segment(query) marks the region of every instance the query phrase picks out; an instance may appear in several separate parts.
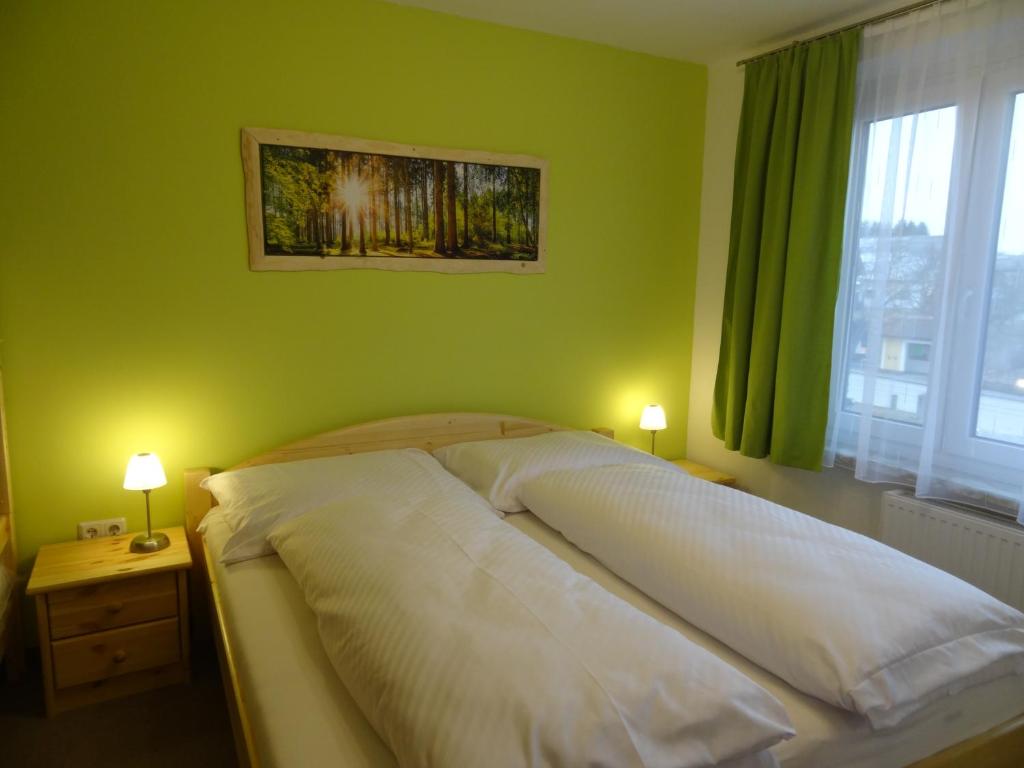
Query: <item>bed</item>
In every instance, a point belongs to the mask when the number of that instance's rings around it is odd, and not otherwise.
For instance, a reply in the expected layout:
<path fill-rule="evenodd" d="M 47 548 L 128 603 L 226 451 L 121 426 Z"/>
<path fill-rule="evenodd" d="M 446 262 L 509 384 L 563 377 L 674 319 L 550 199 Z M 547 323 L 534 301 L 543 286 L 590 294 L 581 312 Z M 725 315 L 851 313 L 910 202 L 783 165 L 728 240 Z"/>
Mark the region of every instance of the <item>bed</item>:
<path fill-rule="evenodd" d="M 188 531 L 203 588 L 207 590 L 241 765 L 271 766 L 338 763 L 343 757 L 345 765 L 392 766 L 395 760 L 365 720 L 330 665 L 317 634 L 315 617 L 305 604 L 298 586 L 278 557 L 269 556 L 224 567 L 217 558 L 228 531 L 215 512 L 208 518 L 205 538 L 196 529 L 213 507 L 212 497 L 198 486 L 209 470 L 191 470 L 186 475 Z M 784 768 L 829 765 L 837 768 L 912 764 L 920 768 L 1017 765 L 1024 752 L 1024 714 L 1014 710 L 1024 698 L 1023 679 L 1014 676 L 971 688 L 932 706 L 899 728 L 872 732 L 863 719 L 803 695 L 658 605 L 563 539 L 534 516 L 526 513 L 508 518 L 509 523 L 609 590 L 731 664 L 784 702 L 799 735 L 773 749 Z M 514 417 L 480 414 L 443 414 L 400 418 L 350 427 L 314 437 L 250 459 L 240 467 L 400 447 L 415 447 L 431 450 L 454 443 L 537 434 L 562 429 L 556 425 Z"/>

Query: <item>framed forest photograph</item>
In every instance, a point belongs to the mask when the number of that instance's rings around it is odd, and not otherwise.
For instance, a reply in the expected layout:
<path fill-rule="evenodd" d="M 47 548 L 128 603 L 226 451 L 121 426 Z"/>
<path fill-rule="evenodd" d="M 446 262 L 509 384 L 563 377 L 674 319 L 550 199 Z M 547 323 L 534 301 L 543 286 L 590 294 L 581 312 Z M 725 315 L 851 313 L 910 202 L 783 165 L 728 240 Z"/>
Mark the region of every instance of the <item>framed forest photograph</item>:
<path fill-rule="evenodd" d="M 346 137 L 247 127 L 241 131 L 250 268 L 254 270 L 286 270 L 375 269 L 454 272 L 543 273 L 545 266 L 547 167 L 545 160 L 529 156 L 421 147 Z"/>

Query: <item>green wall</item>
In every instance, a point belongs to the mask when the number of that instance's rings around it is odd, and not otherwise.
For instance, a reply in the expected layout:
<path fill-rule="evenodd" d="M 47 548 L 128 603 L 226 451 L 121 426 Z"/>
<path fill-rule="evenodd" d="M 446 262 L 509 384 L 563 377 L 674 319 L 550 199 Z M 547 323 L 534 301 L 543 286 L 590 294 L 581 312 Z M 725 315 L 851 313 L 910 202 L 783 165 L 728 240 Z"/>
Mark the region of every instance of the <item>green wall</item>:
<path fill-rule="evenodd" d="M 182 520 L 182 468 L 200 465 L 226 466 L 280 443 L 344 424 L 402 414 L 464 409 L 529 415 L 579 426 L 611 425 L 627 443 L 647 444 L 636 423 L 646 401 L 664 403 L 671 427 L 658 438 L 661 455 L 682 455 L 685 443 L 706 81 L 706 68 L 392 5 L 351 0 L 217 2 L 78 2 L 11 0 L 0 5 L 0 323 L 19 549 L 24 566 L 41 543 L 73 538 L 76 521 L 125 514 L 133 528 L 144 524 L 142 498 L 119 488 L 126 460 L 133 451 L 152 450 L 161 455 L 171 483 L 152 495 L 157 525 Z M 375 272 L 252 273 L 247 266 L 239 129 L 243 126 L 277 127 L 440 146 L 534 154 L 550 159 L 548 272 L 537 276 Z"/>

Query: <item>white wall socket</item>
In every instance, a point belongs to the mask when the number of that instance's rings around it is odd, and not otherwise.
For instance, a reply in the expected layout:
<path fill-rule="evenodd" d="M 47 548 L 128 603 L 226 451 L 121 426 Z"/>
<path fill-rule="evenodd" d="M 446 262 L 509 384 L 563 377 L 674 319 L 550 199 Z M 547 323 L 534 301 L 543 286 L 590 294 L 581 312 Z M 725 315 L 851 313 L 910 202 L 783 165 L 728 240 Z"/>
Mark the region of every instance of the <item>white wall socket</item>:
<path fill-rule="evenodd" d="M 113 536 L 122 534 L 127 532 L 126 518 L 121 517 L 101 520 L 82 522 L 78 523 L 78 539 L 89 539 L 107 536 Z"/>

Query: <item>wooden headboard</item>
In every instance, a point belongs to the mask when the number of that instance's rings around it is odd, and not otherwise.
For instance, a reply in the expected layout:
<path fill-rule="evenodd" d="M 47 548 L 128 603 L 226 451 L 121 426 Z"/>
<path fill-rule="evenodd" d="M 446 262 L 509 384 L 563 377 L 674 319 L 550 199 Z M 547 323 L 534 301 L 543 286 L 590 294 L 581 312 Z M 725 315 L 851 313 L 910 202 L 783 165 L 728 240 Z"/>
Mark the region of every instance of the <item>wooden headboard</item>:
<path fill-rule="evenodd" d="M 246 460 L 231 469 L 339 455 L 411 447 L 430 451 L 454 443 L 514 437 L 523 437 L 571 428 L 532 419 L 505 415 L 480 413 L 443 413 L 399 417 L 349 426 L 316 435 L 288 444 Z M 214 503 L 212 496 L 198 485 L 214 471 L 208 468 L 185 470 L 186 531 L 195 563 L 203 561 L 200 537 L 196 529 Z M 612 430 L 594 429 L 599 433 L 612 437 Z"/>

